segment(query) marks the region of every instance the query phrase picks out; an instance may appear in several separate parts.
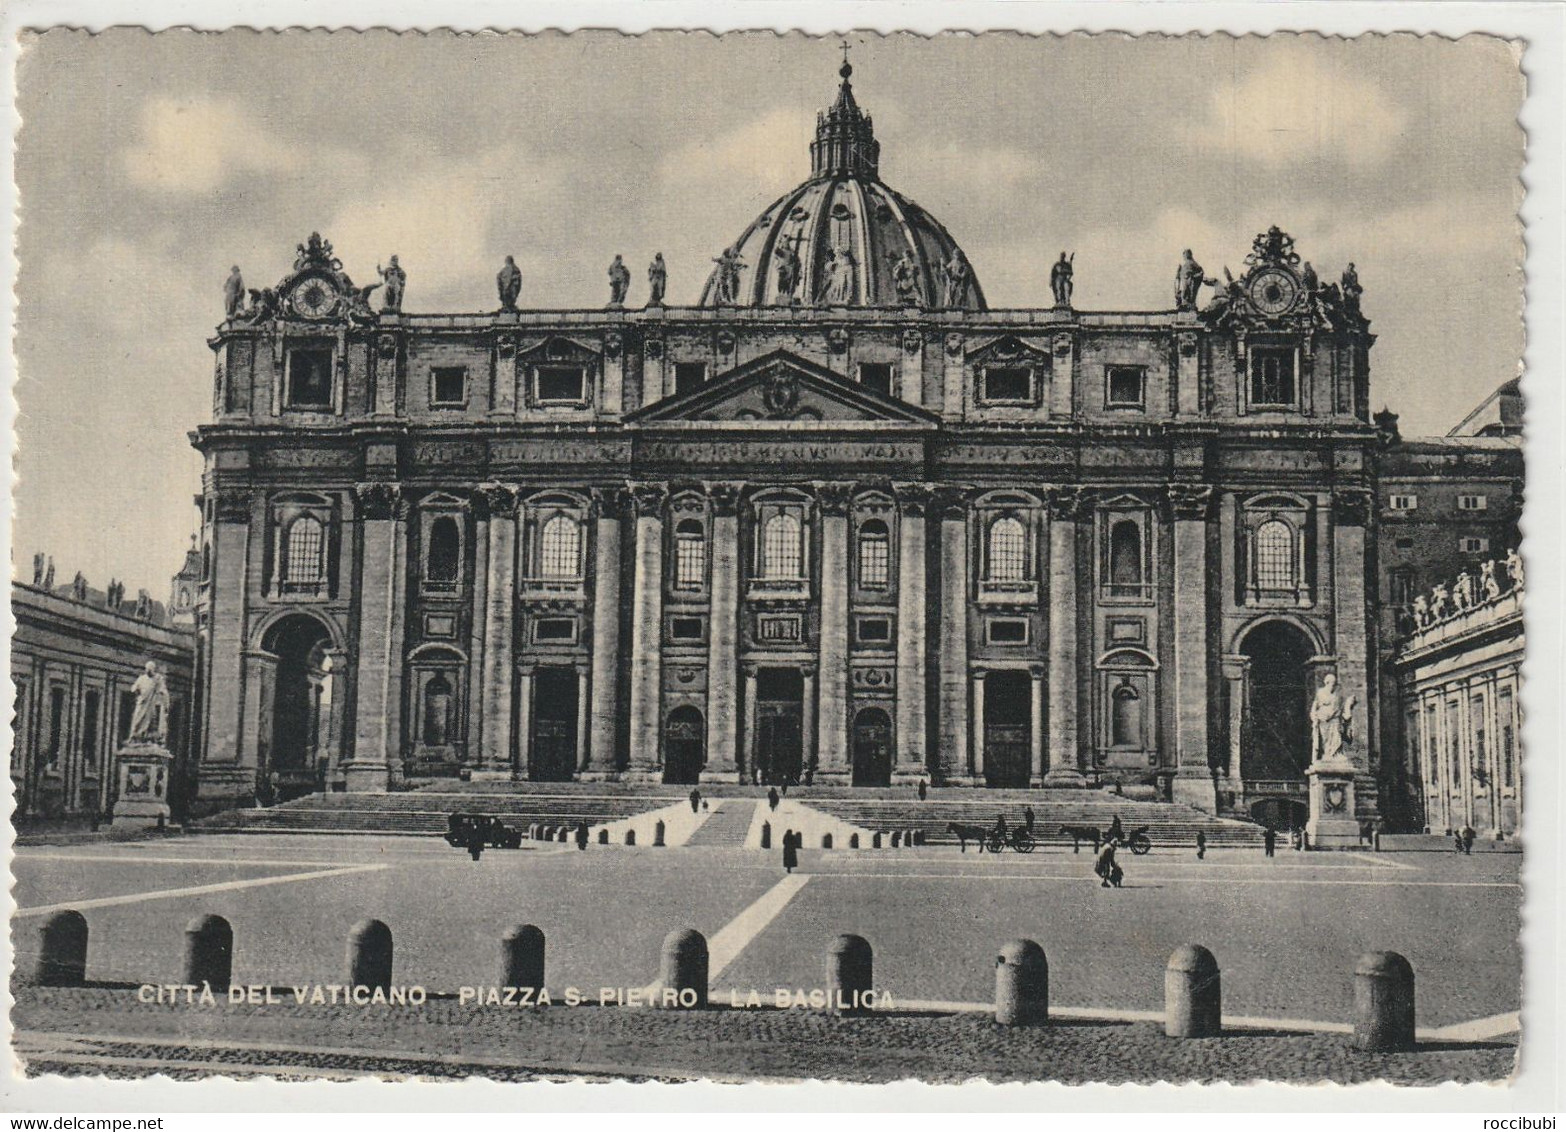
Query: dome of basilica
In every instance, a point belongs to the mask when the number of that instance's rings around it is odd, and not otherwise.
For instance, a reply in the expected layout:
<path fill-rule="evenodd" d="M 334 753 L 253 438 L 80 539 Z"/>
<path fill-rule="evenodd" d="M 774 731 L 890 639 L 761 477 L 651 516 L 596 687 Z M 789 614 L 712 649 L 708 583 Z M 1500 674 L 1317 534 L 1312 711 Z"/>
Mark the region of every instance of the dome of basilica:
<path fill-rule="evenodd" d="M 985 311 L 983 292 L 963 252 L 945 228 L 927 212 L 883 183 L 878 176 L 879 143 L 874 138 L 871 118 L 858 108 L 849 80 L 853 68 L 845 61 L 840 71 L 842 82 L 834 105 L 818 116 L 810 179 L 771 204 L 717 260 L 701 296 L 702 307 L 915 307 Z"/>

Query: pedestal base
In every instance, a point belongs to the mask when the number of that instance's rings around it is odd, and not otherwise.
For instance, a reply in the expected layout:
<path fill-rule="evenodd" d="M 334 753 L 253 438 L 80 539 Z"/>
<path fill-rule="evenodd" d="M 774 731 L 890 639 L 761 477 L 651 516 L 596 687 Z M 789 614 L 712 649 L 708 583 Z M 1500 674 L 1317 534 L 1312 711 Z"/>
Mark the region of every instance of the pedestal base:
<path fill-rule="evenodd" d="M 342 769 L 347 792 L 354 793 L 383 793 L 388 790 L 391 778 L 391 769 L 387 763 L 350 762 L 342 765 Z"/>
<path fill-rule="evenodd" d="M 1212 777 L 1206 774 L 1185 776 L 1177 775 L 1171 781 L 1171 800 L 1175 803 L 1183 804 L 1210 814 L 1216 814 L 1218 809 L 1216 788 Z"/>
<path fill-rule="evenodd" d="M 469 781 L 474 782 L 510 782 L 516 779 L 515 773 L 509 769 L 487 768 L 489 769 L 475 769 L 470 772 Z"/>
<path fill-rule="evenodd" d="M 1079 769 L 1074 766 L 1059 765 L 1050 767 L 1043 777 L 1041 784 L 1045 789 L 1088 789 L 1088 781 Z"/>
<path fill-rule="evenodd" d="M 1355 787 L 1356 767 L 1346 760 L 1332 763 L 1317 763 L 1308 768 L 1310 811 L 1306 830 L 1311 849 L 1357 849 L 1360 845 L 1359 826 L 1356 818 Z"/>
<path fill-rule="evenodd" d="M 166 824 L 170 814 L 167 795 L 173 756 L 162 744 L 132 741 L 121 747 L 116 758 L 119 769 L 119 790 L 111 821 L 115 828 L 151 828 Z"/>

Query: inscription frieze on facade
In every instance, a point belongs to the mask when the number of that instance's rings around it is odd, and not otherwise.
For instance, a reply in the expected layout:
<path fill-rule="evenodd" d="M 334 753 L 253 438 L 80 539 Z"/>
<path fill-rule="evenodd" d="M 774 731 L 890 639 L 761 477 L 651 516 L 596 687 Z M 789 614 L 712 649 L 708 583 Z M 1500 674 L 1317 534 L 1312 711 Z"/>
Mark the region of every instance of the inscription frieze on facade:
<path fill-rule="evenodd" d="M 760 466 L 775 464 L 795 468 L 810 465 L 870 464 L 875 465 L 915 465 L 924 460 L 924 445 L 916 441 L 859 441 L 855 440 L 787 441 L 682 441 L 647 440 L 637 443 L 637 460 L 653 464 L 678 463 L 683 465 Z"/>
<path fill-rule="evenodd" d="M 490 459 L 495 464 L 597 465 L 604 464 L 624 464 L 629 462 L 631 448 L 623 442 L 597 443 L 585 441 L 540 438 L 494 441 L 489 446 Z"/>

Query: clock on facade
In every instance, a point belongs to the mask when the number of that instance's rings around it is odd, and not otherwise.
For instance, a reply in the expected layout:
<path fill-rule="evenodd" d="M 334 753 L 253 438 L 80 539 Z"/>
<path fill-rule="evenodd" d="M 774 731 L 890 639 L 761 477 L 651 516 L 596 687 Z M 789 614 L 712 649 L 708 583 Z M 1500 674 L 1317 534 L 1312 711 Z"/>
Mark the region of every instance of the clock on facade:
<path fill-rule="evenodd" d="M 1256 272 L 1249 283 L 1249 296 L 1254 306 L 1264 314 L 1271 316 L 1281 315 L 1293 307 L 1299 294 L 1299 285 L 1291 274 L 1280 269 L 1274 268 Z"/>
<path fill-rule="evenodd" d="M 303 282 L 293 293 L 292 303 L 295 310 L 301 317 L 316 319 L 327 317 L 335 309 L 338 299 L 335 289 L 319 278 L 310 278 Z"/>

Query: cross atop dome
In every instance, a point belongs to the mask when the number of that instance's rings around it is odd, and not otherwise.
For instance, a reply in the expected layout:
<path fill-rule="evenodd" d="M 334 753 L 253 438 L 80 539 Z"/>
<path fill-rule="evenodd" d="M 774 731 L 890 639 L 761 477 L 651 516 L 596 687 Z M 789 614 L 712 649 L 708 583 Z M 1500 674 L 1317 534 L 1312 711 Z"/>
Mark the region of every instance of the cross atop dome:
<path fill-rule="evenodd" d="M 842 80 L 836 100 L 830 109 L 818 114 L 816 137 L 811 145 L 812 179 L 841 175 L 860 176 L 875 179 L 878 175 L 879 144 L 874 137 L 871 117 L 860 110 L 853 95 L 850 79 L 853 69 L 848 60 L 849 46 L 845 40 L 841 45 L 845 58 L 838 72 Z"/>

